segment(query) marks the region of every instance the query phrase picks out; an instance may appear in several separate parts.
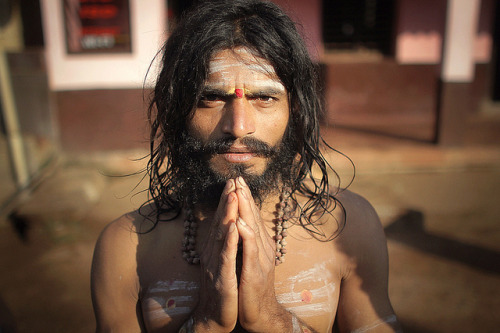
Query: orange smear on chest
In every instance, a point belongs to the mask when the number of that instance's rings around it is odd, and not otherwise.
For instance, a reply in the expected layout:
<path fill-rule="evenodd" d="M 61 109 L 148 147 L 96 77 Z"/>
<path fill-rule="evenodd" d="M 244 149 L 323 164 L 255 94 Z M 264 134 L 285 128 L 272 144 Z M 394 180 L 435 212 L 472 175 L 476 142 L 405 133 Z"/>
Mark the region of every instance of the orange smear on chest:
<path fill-rule="evenodd" d="M 310 303 L 311 302 L 313 297 L 311 292 L 308 290 L 303 290 L 301 293 L 301 298 L 302 302 L 306 303 Z"/>

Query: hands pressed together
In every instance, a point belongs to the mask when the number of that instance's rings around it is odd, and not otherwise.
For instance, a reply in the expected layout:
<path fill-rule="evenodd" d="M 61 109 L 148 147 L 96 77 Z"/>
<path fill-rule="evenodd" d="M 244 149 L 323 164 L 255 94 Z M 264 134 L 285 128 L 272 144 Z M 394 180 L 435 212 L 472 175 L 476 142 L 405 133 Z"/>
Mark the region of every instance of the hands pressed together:
<path fill-rule="evenodd" d="M 259 210 L 254 201 L 249 188 L 241 176 L 227 182 L 221 197 L 214 221 L 211 226 L 207 240 L 201 256 L 201 280 L 199 304 L 193 314 L 191 322 L 197 331 L 229 332 L 234 329 L 238 320 L 240 324 L 245 330 L 254 332 L 281 331 L 288 326 L 296 332 L 293 322 L 297 320 L 277 302 L 274 290 L 275 252 L 275 242 L 269 234 L 262 223 Z M 242 265 L 238 283 L 236 260 L 238 249 L 238 244 L 240 237 L 242 241 Z M 279 330 L 273 329 L 278 324 Z"/>

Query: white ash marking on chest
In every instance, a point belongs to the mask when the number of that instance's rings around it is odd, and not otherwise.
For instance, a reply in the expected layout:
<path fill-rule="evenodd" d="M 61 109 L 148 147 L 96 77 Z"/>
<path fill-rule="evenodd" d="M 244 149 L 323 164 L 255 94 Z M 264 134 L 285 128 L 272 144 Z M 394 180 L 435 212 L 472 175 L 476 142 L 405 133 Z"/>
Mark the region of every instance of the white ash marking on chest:
<path fill-rule="evenodd" d="M 193 305 L 196 300 L 195 296 L 199 288 L 199 283 L 191 281 L 174 280 L 172 281 L 157 281 L 152 287 L 148 288 L 145 294 L 145 298 L 143 303 L 144 311 L 150 319 L 155 320 L 170 318 L 170 317 L 189 314 L 192 310 Z"/>
<path fill-rule="evenodd" d="M 300 317 L 310 317 L 332 313 L 336 307 L 334 294 L 336 289 L 335 283 L 331 281 L 332 275 L 327 267 L 327 263 L 320 263 L 309 269 L 302 271 L 295 275 L 287 278 L 286 281 L 276 283 L 276 292 L 278 302 L 284 305 Z M 307 288 L 308 284 L 315 287 Z"/>

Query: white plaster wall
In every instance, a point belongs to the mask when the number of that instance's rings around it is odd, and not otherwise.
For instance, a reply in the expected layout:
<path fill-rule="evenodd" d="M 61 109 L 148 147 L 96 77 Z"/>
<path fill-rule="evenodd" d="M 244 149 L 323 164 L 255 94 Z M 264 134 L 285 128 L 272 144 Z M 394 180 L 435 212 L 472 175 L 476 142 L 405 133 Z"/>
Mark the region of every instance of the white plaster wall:
<path fill-rule="evenodd" d="M 62 0 L 41 0 L 42 13 L 48 74 L 50 89 L 56 91 L 68 90 L 99 89 L 143 88 L 145 77 L 151 62 L 164 41 L 166 36 L 166 15 L 165 0 L 130 0 L 130 17 L 132 41 L 132 53 L 126 54 L 103 54 L 81 55 L 68 55 L 66 52 Z M 154 78 L 154 69 L 149 78 Z"/>
<path fill-rule="evenodd" d="M 470 82 L 474 78 L 475 56 L 474 52 L 476 34 L 478 22 L 480 4 L 480 0 L 448 0 L 448 7 L 446 33 L 445 37 L 442 74 L 442 79 L 447 82 Z"/>

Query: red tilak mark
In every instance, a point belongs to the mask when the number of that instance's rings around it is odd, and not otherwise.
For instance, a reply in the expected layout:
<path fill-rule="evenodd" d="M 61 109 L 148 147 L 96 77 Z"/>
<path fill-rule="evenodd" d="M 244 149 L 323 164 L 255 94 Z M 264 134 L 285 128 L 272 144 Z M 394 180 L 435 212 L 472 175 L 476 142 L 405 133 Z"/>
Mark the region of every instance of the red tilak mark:
<path fill-rule="evenodd" d="M 243 89 L 235 89 L 235 93 L 238 98 L 242 98 L 243 96 Z"/>
<path fill-rule="evenodd" d="M 170 298 L 167 302 L 167 308 L 175 308 L 176 303 L 175 300 L 171 299 Z"/>

